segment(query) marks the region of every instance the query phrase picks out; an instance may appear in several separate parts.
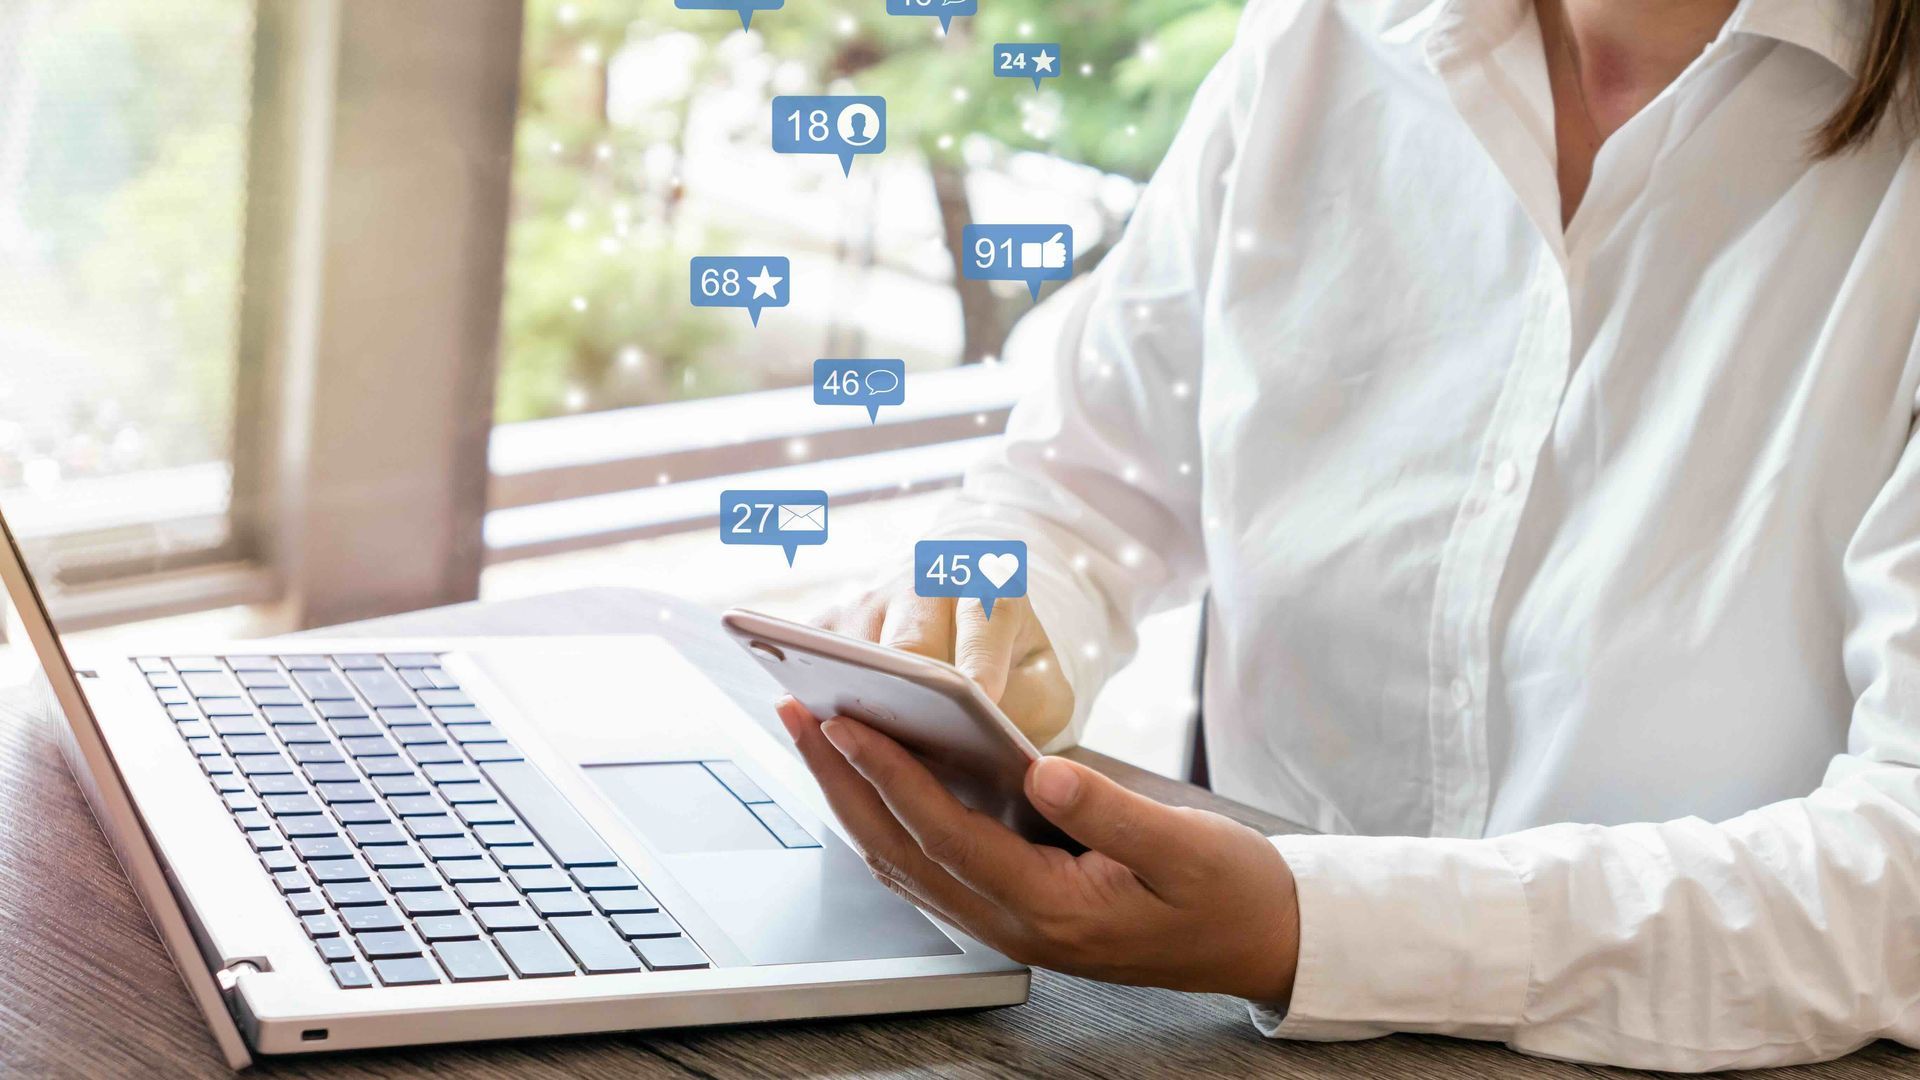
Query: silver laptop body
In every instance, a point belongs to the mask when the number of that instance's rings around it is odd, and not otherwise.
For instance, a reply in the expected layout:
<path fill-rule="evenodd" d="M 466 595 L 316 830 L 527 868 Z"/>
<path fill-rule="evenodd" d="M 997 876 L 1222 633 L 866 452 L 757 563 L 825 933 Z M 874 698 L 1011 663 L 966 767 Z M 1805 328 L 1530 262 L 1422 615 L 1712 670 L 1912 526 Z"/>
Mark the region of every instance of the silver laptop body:
<path fill-rule="evenodd" d="M 843 838 L 810 775 L 779 741 L 661 637 L 161 643 L 134 652 L 63 649 L 16 543 L 0 517 L 0 571 L 64 719 L 61 742 L 71 770 L 230 1065 L 243 1068 L 253 1055 L 1014 1004 L 1027 999 L 1028 970 L 908 905 L 875 882 Z"/>

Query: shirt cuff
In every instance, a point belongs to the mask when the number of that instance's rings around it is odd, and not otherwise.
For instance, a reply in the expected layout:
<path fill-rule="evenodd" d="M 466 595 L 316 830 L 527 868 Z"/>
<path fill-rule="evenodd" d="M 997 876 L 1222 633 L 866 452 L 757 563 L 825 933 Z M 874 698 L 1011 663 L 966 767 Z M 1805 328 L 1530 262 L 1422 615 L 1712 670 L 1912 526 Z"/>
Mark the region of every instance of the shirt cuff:
<path fill-rule="evenodd" d="M 1285 1011 L 1256 1003 L 1251 1009 L 1255 1025 L 1268 1037 L 1322 1041 L 1359 1039 L 1406 1031 L 1505 1041 L 1520 1021 L 1526 1002 L 1530 969 L 1530 919 L 1520 876 L 1493 844 L 1485 841 L 1403 837 L 1277 836 L 1270 839 L 1292 870 L 1299 905 L 1300 943 L 1293 994 Z"/>

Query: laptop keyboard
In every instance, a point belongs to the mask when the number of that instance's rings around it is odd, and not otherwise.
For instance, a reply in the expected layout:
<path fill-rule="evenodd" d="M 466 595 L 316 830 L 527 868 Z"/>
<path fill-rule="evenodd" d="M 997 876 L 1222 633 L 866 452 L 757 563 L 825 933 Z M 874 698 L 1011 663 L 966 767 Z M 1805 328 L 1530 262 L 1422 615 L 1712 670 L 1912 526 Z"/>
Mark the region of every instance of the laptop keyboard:
<path fill-rule="evenodd" d="M 136 662 L 338 982 L 344 988 L 705 968 L 710 961 L 562 794 L 464 694 L 433 653 L 142 658 Z"/>

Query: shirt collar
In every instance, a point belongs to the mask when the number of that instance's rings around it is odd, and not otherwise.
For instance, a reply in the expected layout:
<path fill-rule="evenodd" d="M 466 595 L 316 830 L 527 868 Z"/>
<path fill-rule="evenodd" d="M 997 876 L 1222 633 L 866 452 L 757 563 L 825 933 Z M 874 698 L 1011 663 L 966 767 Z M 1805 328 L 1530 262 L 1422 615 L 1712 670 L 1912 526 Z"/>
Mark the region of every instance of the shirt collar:
<path fill-rule="evenodd" d="M 1724 34 L 1742 33 L 1773 39 L 1803 48 L 1822 56 L 1853 78 L 1859 78 L 1865 34 L 1871 18 L 1870 0 L 1743 0 L 1725 27 Z"/>
<path fill-rule="evenodd" d="M 1722 31 L 1722 35 L 1744 34 L 1776 40 L 1813 51 L 1856 79 L 1859 74 L 1865 32 L 1871 17 L 1871 0 L 1742 0 Z M 1425 6 L 1409 5 L 1403 24 L 1424 25 L 1430 34 L 1429 51 L 1450 51 L 1469 41 L 1484 43 L 1501 40 L 1511 34 L 1518 22 L 1530 15 L 1531 0 L 1438 0 Z"/>

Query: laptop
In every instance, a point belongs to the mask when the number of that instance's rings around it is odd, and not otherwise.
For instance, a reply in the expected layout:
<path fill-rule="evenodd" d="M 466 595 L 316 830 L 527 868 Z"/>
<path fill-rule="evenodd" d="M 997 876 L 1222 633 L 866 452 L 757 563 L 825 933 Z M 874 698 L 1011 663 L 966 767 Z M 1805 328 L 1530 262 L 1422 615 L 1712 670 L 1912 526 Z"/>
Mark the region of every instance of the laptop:
<path fill-rule="evenodd" d="M 264 1055 L 578 1033 L 999 1006 L 1026 1000 L 1028 970 L 906 903 L 877 883 L 845 840 L 809 774 L 785 745 L 662 637 L 155 643 L 134 651 L 64 648 L 13 535 L 0 516 L 0 572 L 64 719 L 61 742 L 67 762 L 228 1063 L 237 1069 Z"/>

